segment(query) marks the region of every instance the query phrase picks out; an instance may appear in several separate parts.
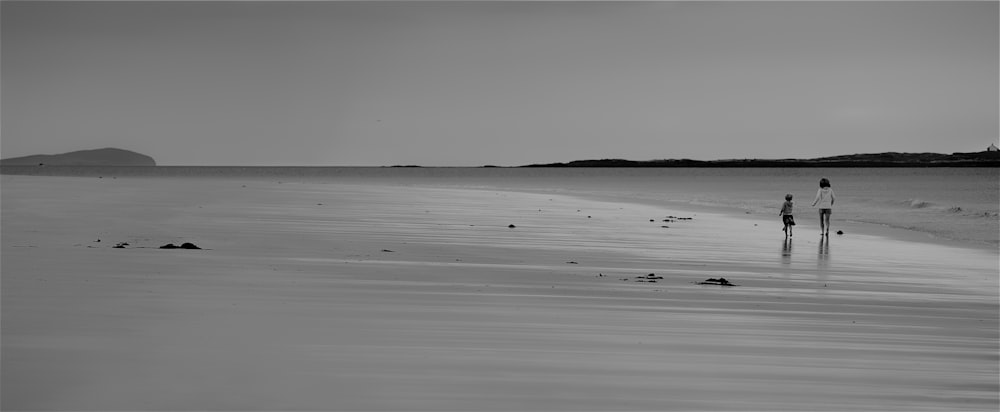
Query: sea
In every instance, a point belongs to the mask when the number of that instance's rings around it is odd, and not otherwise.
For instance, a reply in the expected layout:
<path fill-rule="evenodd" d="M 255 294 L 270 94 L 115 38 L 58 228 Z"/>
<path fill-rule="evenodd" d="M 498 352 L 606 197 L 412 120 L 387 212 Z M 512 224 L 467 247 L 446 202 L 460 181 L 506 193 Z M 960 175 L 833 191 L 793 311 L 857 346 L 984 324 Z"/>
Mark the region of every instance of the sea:
<path fill-rule="evenodd" d="M 183 178 L 270 181 L 282 183 L 318 183 L 379 184 L 533 192 L 585 197 L 617 201 L 667 205 L 688 210 L 707 209 L 749 215 L 773 215 L 776 219 L 786 194 L 793 194 L 796 219 L 801 223 L 813 219 L 817 212 L 811 205 L 822 177 L 829 179 L 836 196 L 832 223 L 879 226 L 902 230 L 931 239 L 997 249 L 1000 243 L 1000 168 L 959 167 L 952 168 L 579 168 L 465 167 L 320 167 L 188 166 L 0 166 L 0 174 L 11 176 L 71 176 L 93 178 Z"/>

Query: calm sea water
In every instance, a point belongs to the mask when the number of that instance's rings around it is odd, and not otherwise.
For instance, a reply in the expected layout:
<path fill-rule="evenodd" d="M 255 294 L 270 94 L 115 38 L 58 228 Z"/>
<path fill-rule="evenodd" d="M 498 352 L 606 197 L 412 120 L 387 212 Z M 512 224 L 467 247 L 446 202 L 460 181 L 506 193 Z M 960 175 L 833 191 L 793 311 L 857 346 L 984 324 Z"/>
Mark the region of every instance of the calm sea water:
<path fill-rule="evenodd" d="M 124 178 L 137 177 L 238 179 L 289 182 L 417 185 L 540 192 L 617 199 L 624 201 L 678 204 L 687 208 L 719 207 L 750 214 L 777 214 L 786 193 L 793 194 L 799 220 L 812 218 L 816 211 L 811 206 L 821 177 L 829 178 L 837 196 L 833 221 L 889 226 L 952 240 L 1000 246 L 1000 168 L 566 168 L 293 167 L 190 167 L 186 166 L 116 167 L 2 166 L 0 173 L 10 175 L 37 175 Z"/>

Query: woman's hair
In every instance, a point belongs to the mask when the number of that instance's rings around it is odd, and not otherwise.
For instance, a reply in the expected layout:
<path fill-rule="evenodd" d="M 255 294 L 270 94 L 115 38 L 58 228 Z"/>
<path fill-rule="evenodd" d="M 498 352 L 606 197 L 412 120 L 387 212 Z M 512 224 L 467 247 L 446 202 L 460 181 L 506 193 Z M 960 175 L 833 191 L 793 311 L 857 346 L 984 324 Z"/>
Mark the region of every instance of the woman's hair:
<path fill-rule="evenodd" d="M 831 187 L 830 183 L 828 179 L 824 177 L 825 178 L 821 178 L 819 185 L 822 189 L 823 188 Z"/>
<path fill-rule="evenodd" d="M 790 201 L 791 199 L 792 201 L 793 196 L 792 194 L 786 194 L 785 199 Z"/>

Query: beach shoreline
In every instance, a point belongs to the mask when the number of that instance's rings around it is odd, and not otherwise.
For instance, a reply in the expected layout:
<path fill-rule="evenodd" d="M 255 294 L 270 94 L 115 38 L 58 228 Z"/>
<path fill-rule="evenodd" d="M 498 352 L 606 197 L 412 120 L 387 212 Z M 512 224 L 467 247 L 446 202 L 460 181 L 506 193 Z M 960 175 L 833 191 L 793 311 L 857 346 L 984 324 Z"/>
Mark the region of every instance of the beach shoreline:
<path fill-rule="evenodd" d="M 838 236 L 838 231 L 843 231 L 845 235 L 861 234 L 885 238 L 891 241 L 915 242 L 950 247 L 968 248 L 985 251 L 998 251 L 999 240 L 977 240 L 949 238 L 914 227 L 897 227 L 886 223 L 860 220 L 842 220 L 835 210 L 832 216 L 830 236 Z M 711 204 L 694 204 L 682 201 L 633 199 L 625 199 L 611 195 L 568 194 L 573 196 L 604 201 L 618 201 L 631 202 L 686 211 L 692 214 L 700 210 L 711 213 L 722 214 L 754 224 L 778 227 L 775 234 L 778 237 L 785 236 L 781 232 L 782 223 L 779 215 L 765 215 L 758 211 L 750 211 L 742 207 Z M 792 232 L 801 236 L 820 236 L 818 209 L 806 205 L 799 206 L 795 214 L 796 224 Z M 546 193 L 543 191 L 526 191 L 530 193 Z"/>
<path fill-rule="evenodd" d="M 269 179 L 2 177 L 2 409 L 221 410 L 995 410 L 997 405 L 998 286 L 995 251 L 897 240 L 855 232 L 827 240 L 803 230 L 785 242 L 778 227 L 751 226 L 757 218 L 639 202 L 603 201 L 568 191 L 557 194 L 391 182 L 279 182 Z M 163 250 L 158 246 L 192 241 L 203 250 Z M 706 279 L 723 277 L 738 286 L 700 285 Z"/>
<path fill-rule="evenodd" d="M 999 172 L 996 168 L 892 169 L 864 168 L 778 168 L 758 169 L 697 168 L 660 170 L 641 168 L 408 168 L 386 167 L 161 167 L 86 167 L 4 168 L 6 176 L 46 175 L 103 178 L 179 178 L 248 180 L 254 182 L 387 184 L 391 185 L 463 188 L 571 195 L 614 202 L 634 202 L 694 211 L 706 210 L 748 217 L 767 217 L 778 210 L 786 193 L 795 193 L 795 212 L 801 227 L 818 226 L 816 210 L 808 205 L 815 191 L 815 176 L 831 176 L 840 198 L 832 220 L 849 234 L 859 230 L 866 234 L 890 236 L 897 239 L 950 245 L 964 244 L 970 247 L 991 250 L 1000 248 L 1000 221 L 997 201 Z"/>

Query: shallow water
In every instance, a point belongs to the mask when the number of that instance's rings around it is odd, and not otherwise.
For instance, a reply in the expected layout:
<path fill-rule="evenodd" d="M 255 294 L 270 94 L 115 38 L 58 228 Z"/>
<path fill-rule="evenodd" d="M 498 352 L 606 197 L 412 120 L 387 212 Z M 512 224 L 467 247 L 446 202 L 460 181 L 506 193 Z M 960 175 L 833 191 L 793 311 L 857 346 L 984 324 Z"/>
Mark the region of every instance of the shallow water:
<path fill-rule="evenodd" d="M 821 176 L 830 179 L 837 197 L 832 223 L 870 224 L 908 230 L 923 236 L 994 247 L 1000 247 L 1000 169 L 996 168 L 445 168 L 401 167 L 125 167 L 24 167 L 4 166 L 0 170 L 4 174 L 83 176 L 111 178 L 148 176 L 239 179 L 293 182 L 376 182 L 389 184 L 518 190 L 611 198 L 659 204 L 672 203 L 694 208 L 724 208 L 746 214 L 777 215 L 786 194 L 794 194 L 797 222 L 814 225 L 816 211 L 811 206 Z"/>

